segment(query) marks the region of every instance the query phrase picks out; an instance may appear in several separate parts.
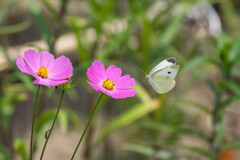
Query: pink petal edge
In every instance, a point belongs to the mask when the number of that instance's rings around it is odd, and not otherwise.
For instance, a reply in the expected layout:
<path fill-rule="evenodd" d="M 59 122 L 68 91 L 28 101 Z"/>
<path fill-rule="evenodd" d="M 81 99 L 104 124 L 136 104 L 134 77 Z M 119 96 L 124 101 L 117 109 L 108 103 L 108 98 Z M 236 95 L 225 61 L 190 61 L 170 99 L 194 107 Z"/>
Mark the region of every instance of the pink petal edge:
<path fill-rule="evenodd" d="M 102 77 L 99 77 L 97 72 L 95 70 L 93 66 L 91 66 L 87 69 L 87 73 L 86 73 L 89 80 L 94 83 L 98 84 L 102 81 L 105 80 L 100 78 Z"/>
<path fill-rule="evenodd" d="M 111 95 L 112 97 L 116 99 L 120 99 L 130 97 L 132 97 L 136 95 L 137 91 L 132 89 L 122 90 L 117 89 L 115 90 L 114 91 Z"/>
<path fill-rule="evenodd" d="M 36 51 L 32 49 L 29 49 L 25 51 L 24 54 L 24 58 L 26 63 L 29 67 L 29 68 L 35 72 L 41 67 L 40 64 L 40 56 Z"/>
<path fill-rule="evenodd" d="M 33 84 L 37 84 L 42 85 L 49 87 L 51 86 L 55 86 L 68 82 L 68 80 L 61 80 L 55 81 L 47 79 L 38 78 L 38 80 L 37 78 L 34 82 L 33 80 Z"/>
<path fill-rule="evenodd" d="M 99 92 L 99 91 L 103 90 L 101 89 L 102 87 L 101 86 L 96 84 L 89 81 L 87 81 L 90 86 L 95 90 Z"/>
<path fill-rule="evenodd" d="M 99 78 L 100 79 L 105 80 L 106 78 L 106 73 L 105 68 L 102 62 L 100 61 L 94 61 L 91 66 L 93 67 L 95 71 Z"/>
<path fill-rule="evenodd" d="M 30 69 L 32 68 L 29 68 L 29 67 L 24 60 L 25 59 L 23 59 L 19 56 L 18 55 L 16 62 L 16 64 L 20 71 L 26 74 L 31 75 L 36 78 L 37 77 L 38 77 L 36 73 L 35 72 Z"/>

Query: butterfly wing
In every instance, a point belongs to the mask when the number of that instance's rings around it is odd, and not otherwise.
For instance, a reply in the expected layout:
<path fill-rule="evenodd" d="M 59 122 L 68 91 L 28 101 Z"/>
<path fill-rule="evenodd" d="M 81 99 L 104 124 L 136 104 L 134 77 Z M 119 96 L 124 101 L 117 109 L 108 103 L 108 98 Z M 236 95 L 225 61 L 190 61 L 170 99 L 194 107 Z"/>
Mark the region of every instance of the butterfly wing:
<path fill-rule="evenodd" d="M 171 65 L 173 66 L 169 66 L 157 71 L 151 75 L 149 76 L 154 77 L 159 75 L 160 76 L 162 76 L 169 77 L 173 79 L 175 79 L 176 76 L 180 67 L 179 65 Z"/>
<path fill-rule="evenodd" d="M 175 84 L 175 80 L 169 77 L 158 75 L 154 75 L 156 76 L 150 77 L 149 76 L 148 81 L 155 91 L 159 93 L 160 94 L 162 94 L 168 92 L 174 88 Z"/>
<path fill-rule="evenodd" d="M 159 63 L 158 65 L 153 68 L 149 74 L 150 75 L 151 75 L 160 70 L 166 67 L 167 67 L 171 66 L 176 65 L 176 58 L 170 57 L 172 58 L 168 58 Z"/>
<path fill-rule="evenodd" d="M 174 88 L 176 82 L 174 80 L 180 67 L 179 65 L 176 65 L 176 58 L 167 58 L 156 66 L 156 67 L 153 68 L 149 75 L 147 75 L 147 77 L 148 81 L 155 91 L 161 94 L 168 92 Z"/>

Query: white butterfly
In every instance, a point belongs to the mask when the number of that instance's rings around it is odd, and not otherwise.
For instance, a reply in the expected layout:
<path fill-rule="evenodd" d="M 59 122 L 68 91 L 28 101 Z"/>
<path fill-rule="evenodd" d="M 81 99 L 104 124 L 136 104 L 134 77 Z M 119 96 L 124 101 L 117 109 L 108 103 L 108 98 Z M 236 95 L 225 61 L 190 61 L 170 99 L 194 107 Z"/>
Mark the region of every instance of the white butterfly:
<path fill-rule="evenodd" d="M 155 91 L 161 94 L 165 93 L 173 89 L 175 85 L 175 80 L 174 80 L 180 67 L 180 65 L 176 65 L 176 58 L 167 58 L 154 67 L 149 74 L 150 75 L 146 75 L 148 81 Z"/>

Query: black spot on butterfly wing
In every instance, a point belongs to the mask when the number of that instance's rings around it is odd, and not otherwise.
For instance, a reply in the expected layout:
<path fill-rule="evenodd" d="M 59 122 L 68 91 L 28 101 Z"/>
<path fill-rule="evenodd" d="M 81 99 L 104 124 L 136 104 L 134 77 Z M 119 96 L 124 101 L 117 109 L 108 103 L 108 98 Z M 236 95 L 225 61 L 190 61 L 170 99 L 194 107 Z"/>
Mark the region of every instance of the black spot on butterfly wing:
<path fill-rule="evenodd" d="M 176 64 L 176 58 L 170 57 L 172 58 L 167 58 L 166 60 L 171 63 Z"/>
<path fill-rule="evenodd" d="M 171 74 L 171 72 L 169 71 L 166 73 Z"/>

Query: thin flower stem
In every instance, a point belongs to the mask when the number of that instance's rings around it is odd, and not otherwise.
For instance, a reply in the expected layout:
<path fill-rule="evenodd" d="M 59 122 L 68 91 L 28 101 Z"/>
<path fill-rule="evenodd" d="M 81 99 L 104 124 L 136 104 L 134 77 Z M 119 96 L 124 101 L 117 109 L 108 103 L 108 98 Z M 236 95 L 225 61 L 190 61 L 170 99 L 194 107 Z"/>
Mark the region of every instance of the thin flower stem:
<path fill-rule="evenodd" d="M 42 160 L 44 154 L 48 141 L 49 140 L 53 129 L 58 116 L 58 114 L 60 110 L 63 98 L 64 92 L 63 90 L 61 96 L 59 103 L 57 111 L 53 122 L 49 133 L 46 137 L 46 140 L 44 145 L 42 151 L 41 155 L 40 160 Z"/>
<path fill-rule="evenodd" d="M 34 110 L 32 120 L 31 136 L 30 145 L 30 160 L 32 160 L 33 154 L 33 134 L 34 130 L 35 120 L 37 108 L 39 93 L 40 89 L 40 85 L 39 85 L 37 90 L 35 102 L 34 106 Z"/>
<path fill-rule="evenodd" d="M 101 99 L 104 94 L 101 94 L 101 95 L 95 105 L 92 111 L 89 119 L 85 128 L 79 141 L 71 158 L 71 160 L 73 160 L 78 149 L 81 143 L 86 132 L 90 125 L 96 110 L 99 102 L 100 102 Z"/>

